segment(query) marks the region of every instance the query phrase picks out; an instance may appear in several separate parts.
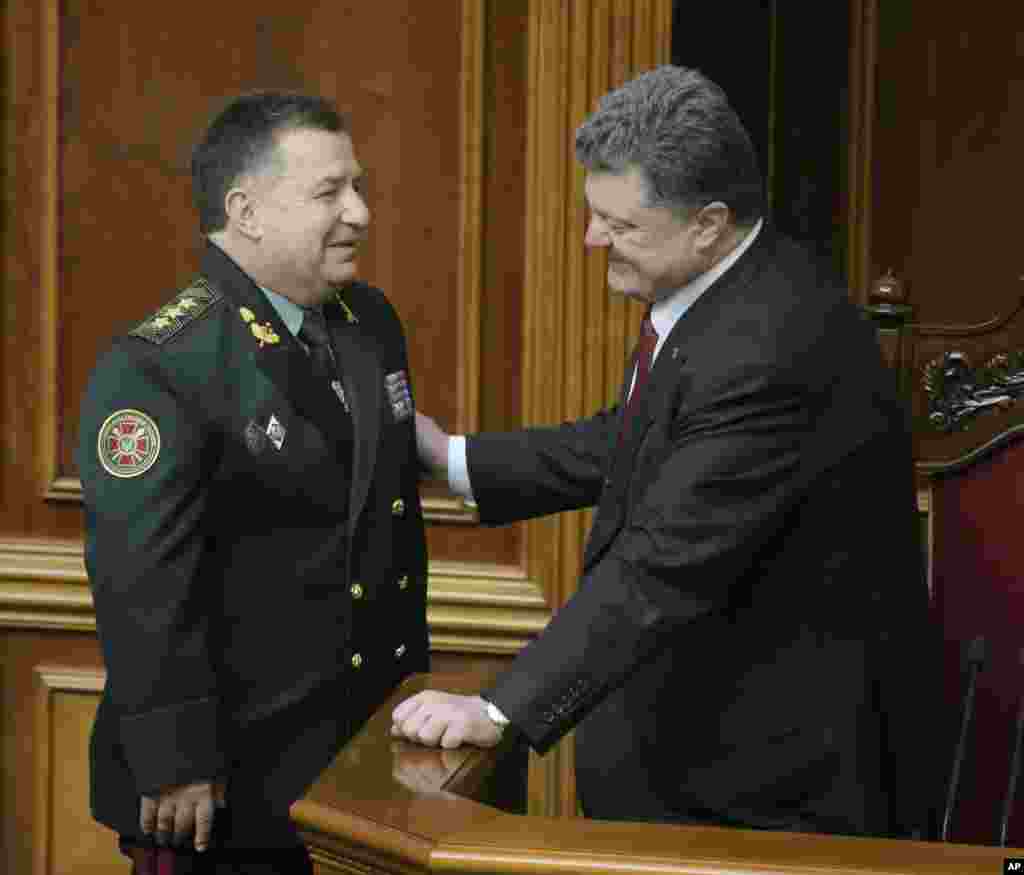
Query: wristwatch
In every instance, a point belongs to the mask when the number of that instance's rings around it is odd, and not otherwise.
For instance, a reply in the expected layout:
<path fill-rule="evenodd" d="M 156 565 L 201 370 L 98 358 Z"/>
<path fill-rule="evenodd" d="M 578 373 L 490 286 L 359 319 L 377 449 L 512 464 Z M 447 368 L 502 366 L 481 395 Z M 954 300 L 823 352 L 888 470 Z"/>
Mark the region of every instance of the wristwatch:
<path fill-rule="evenodd" d="M 491 702 L 485 698 L 481 697 L 485 703 L 487 716 L 499 729 L 503 729 L 510 724 L 509 719 Z"/>

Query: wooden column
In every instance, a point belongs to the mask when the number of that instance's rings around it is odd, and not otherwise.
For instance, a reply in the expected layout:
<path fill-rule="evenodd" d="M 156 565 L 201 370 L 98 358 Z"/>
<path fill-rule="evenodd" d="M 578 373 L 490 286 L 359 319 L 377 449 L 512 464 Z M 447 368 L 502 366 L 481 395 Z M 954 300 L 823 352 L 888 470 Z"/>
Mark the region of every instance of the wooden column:
<path fill-rule="evenodd" d="M 528 120 L 525 287 L 524 291 L 523 412 L 526 425 L 551 424 L 592 414 L 617 396 L 625 361 L 636 335 L 641 309 L 619 298 L 611 299 L 606 288 L 606 263 L 602 254 L 586 254 L 582 245 L 586 220 L 582 172 L 574 158 L 573 131 L 593 109 L 599 96 L 645 70 L 670 61 L 672 0 L 535 0 L 530 4 L 527 109 Z M 553 609 L 564 603 L 575 590 L 590 513 L 576 513 L 536 520 L 527 526 L 525 544 L 529 577 L 541 581 Z M 571 816 L 576 812 L 572 741 L 568 738 L 544 758 L 531 761 L 529 806 L 532 814 Z"/>

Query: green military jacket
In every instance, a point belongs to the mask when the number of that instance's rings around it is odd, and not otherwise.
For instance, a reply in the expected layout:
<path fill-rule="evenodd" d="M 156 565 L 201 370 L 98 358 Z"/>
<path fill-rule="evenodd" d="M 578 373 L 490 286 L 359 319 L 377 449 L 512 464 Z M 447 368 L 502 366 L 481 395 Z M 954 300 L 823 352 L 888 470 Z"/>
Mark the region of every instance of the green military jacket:
<path fill-rule="evenodd" d="M 96 818 L 124 834 L 136 829 L 139 795 L 167 786 L 224 776 L 282 810 L 306 788 L 343 742 L 406 674 L 427 669 L 425 537 L 419 495 L 412 398 L 404 336 L 396 313 L 379 290 L 356 283 L 337 293 L 324 308 L 341 374 L 334 383 L 314 377 L 309 357 L 258 287 L 222 250 L 210 243 L 196 280 L 101 356 L 82 401 L 79 455 L 86 519 L 86 559 L 108 678 L 92 738 L 92 804 Z"/>

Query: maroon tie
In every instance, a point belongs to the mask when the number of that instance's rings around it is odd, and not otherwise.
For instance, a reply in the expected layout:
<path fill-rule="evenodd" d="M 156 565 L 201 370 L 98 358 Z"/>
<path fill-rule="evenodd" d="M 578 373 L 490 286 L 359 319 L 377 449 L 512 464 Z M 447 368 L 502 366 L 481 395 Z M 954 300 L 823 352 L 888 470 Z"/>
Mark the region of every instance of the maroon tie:
<path fill-rule="evenodd" d="M 622 433 L 626 431 L 637 400 L 641 396 L 643 388 L 648 378 L 652 362 L 653 354 L 659 338 L 650 317 L 649 308 L 641 324 L 636 355 L 636 373 L 634 383 L 626 404 L 624 414 L 622 426 Z"/>

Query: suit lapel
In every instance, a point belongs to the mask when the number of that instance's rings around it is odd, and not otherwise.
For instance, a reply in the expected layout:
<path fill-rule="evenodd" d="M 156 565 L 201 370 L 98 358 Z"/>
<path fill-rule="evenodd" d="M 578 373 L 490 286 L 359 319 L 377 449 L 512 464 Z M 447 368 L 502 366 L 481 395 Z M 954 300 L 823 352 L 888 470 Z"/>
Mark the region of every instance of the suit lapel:
<path fill-rule="evenodd" d="M 366 335 L 348 320 L 337 301 L 332 299 L 324 306 L 327 322 L 337 354 L 342 383 L 351 412 L 353 435 L 353 452 L 350 501 L 350 534 L 354 533 L 355 526 L 363 509 L 374 473 L 381 420 L 384 376 L 378 354 Z"/>
<path fill-rule="evenodd" d="M 751 248 L 705 292 L 673 327 L 655 359 L 642 397 L 638 399 L 628 423 L 623 422 L 625 406 L 636 362 L 636 353 L 632 356 L 624 377 L 618 411 L 620 437 L 615 448 L 605 494 L 610 500 L 607 508 L 603 499 L 585 549 L 584 568 L 588 568 L 615 536 L 625 515 L 629 489 L 636 458 L 645 435 L 666 405 L 670 394 L 678 384 L 681 370 L 687 363 L 689 346 L 693 339 L 721 333 L 732 325 L 730 316 L 723 313 L 732 297 L 730 292 L 751 281 L 775 236 L 766 222 Z M 722 355 L 729 355 L 727 337 L 723 336 Z"/>

